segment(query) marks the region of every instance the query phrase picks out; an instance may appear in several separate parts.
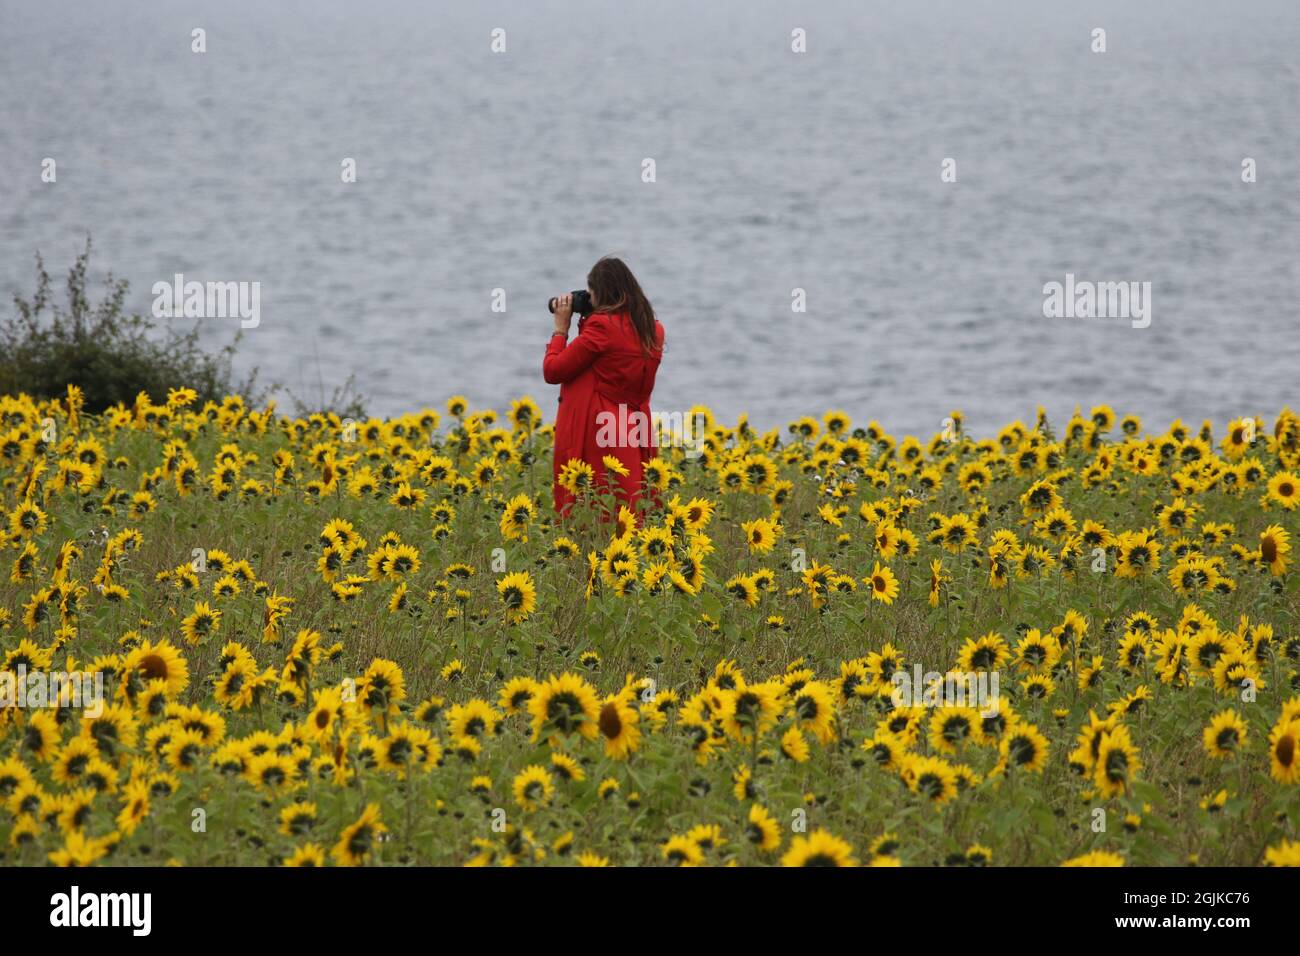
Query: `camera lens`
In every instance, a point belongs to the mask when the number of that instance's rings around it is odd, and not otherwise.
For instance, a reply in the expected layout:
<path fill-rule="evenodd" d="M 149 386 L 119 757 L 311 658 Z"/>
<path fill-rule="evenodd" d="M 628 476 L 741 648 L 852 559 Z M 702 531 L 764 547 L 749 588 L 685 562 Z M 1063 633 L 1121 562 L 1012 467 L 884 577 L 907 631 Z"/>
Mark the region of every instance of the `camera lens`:
<path fill-rule="evenodd" d="M 575 290 L 571 293 L 573 312 L 583 316 L 589 315 L 595 310 L 588 290 L 582 290 Z M 548 311 L 553 314 L 558 304 L 558 297 L 552 297 L 548 303 Z"/>

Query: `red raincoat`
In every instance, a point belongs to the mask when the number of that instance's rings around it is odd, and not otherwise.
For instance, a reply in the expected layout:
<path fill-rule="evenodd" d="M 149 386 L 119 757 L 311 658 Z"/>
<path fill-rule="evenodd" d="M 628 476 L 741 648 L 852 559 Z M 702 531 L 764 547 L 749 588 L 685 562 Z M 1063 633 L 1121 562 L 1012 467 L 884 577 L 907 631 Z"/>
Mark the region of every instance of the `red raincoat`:
<path fill-rule="evenodd" d="M 578 322 L 578 336 L 566 344 L 559 335 L 551 336 L 542 365 L 545 382 L 561 385 L 555 428 L 554 455 L 554 499 L 557 512 L 567 515 L 575 498 L 558 483 L 561 470 L 570 459 L 581 459 L 593 468 L 597 488 L 612 480 L 617 483 L 616 494 L 622 503 L 635 510 L 643 479 L 643 464 L 657 454 L 651 425 L 649 401 L 662 354 L 663 327 L 655 321 L 656 349 L 646 354 L 628 314 L 594 313 Z M 601 459 L 605 456 L 617 457 L 629 474 L 622 476 L 607 471 Z"/>

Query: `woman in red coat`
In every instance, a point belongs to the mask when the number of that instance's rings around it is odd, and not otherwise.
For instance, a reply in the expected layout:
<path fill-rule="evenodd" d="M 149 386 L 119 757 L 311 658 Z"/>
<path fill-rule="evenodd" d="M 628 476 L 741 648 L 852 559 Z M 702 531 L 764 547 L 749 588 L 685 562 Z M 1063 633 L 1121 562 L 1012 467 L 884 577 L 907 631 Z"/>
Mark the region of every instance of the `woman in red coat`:
<path fill-rule="evenodd" d="M 573 305 L 571 295 L 560 296 L 554 309 L 555 330 L 549 342 L 543 364 L 544 381 L 560 386 L 554 445 L 554 497 L 556 510 L 564 516 L 572 508 L 575 498 L 559 481 L 567 462 L 577 458 L 591 467 L 596 489 L 612 486 L 619 501 L 635 511 L 642 489 L 644 463 L 656 455 L 649 403 L 663 350 L 664 332 L 631 270 L 619 259 L 605 256 L 594 265 L 586 279 L 594 311 L 579 321 L 577 337 L 568 342 Z M 617 458 L 626 474 L 607 468 L 603 458 Z"/>

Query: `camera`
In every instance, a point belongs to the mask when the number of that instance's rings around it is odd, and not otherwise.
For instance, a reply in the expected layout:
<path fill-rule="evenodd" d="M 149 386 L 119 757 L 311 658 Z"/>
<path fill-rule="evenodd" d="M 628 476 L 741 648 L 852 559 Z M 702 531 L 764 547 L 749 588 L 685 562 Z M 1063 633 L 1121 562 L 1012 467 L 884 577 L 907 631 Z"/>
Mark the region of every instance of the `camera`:
<path fill-rule="evenodd" d="M 583 316 L 589 316 L 594 310 L 591 296 L 587 289 L 575 290 L 571 293 L 572 297 L 572 307 L 574 313 Z M 553 314 L 556 308 L 558 299 L 554 297 L 549 300 L 548 310 Z"/>

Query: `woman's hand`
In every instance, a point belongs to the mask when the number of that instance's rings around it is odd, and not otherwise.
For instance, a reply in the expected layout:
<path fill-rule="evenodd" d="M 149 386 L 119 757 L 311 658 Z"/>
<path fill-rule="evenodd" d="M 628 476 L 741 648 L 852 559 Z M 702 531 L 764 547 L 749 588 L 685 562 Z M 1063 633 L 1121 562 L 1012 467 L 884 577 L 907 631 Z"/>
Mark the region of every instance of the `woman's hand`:
<path fill-rule="evenodd" d="M 556 307 L 554 311 L 554 324 L 556 333 L 561 333 L 567 336 L 569 332 L 573 310 L 572 294 L 567 293 L 557 297 Z"/>

